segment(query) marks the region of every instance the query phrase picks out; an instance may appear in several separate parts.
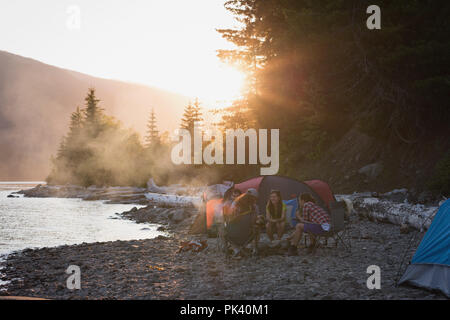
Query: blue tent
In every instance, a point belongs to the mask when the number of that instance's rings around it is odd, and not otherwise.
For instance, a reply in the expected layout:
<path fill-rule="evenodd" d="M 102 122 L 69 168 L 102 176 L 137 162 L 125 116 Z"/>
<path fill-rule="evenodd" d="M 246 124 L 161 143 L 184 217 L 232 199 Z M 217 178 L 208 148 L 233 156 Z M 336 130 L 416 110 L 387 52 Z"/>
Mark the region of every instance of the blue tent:
<path fill-rule="evenodd" d="M 411 262 L 406 271 L 400 280 L 398 284 L 407 283 L 420 287 L 428 289 L 440 290 L 448 297 L 450 297 L 450 199 L 444 202 L 440 207 L 433 220 L 428 230 L 422 240 Z"/>

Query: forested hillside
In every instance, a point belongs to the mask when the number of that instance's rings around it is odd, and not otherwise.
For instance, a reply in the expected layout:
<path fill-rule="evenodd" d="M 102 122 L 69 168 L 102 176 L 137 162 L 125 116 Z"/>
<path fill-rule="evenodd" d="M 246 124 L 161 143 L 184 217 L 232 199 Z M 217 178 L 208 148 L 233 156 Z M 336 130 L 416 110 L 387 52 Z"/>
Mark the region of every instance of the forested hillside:
<path fill-rule="evenodd" d="M 241 28 L 219 30 L 225 38 L 236 44 L 239 49 L 219 52 L 221 58 L 244 67 L 251 75 L 251 85 L 240 108 L 230 109 L 231 114 L 239 112 L 239 120 L 244 112 L 246 119 L 261 128 L 280 128 L 282 173 L 308 179 L 316 177 L 326 179 L 339 191 L 370 190 L 385 190 L 396 187 L 431 188 L 438 192 L 449 193 L 450 167 L 449 147 L 450 93 L 450 3 L 444 0 L 422 1 L 376 1 L 381 10 L 381 30 L 369 30 L 366 26 L 367 8 L 374 1 L 298 0 L 231 0 L 224 5 L 241 21 Z"/>

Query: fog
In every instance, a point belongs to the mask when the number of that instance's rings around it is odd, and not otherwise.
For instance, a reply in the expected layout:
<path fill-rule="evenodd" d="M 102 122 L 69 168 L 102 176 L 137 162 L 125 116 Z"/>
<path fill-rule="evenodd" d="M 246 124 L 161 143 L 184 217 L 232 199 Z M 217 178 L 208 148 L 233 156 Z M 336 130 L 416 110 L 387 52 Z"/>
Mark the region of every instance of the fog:
<path fill-rule="evenodd" d="M 144 86 L 97 78 L 47 65 L 36 61 L 0 51 L 0 180 L 43 180 L 50 172 L 50 157 L 55 154 L 62 137 L 66 132 L 69 124 L 70 115 L 77 106 L 83 107 L 85 95 L 89 87 L 95 87 L 97 96 L 102 100 L 101 104 L 107 114 L 114 116 L 123 122 L 124 126 L 132 128 L 142 135 L 145 133 L 146 122 L 151 108 L 155 110 L 159 127 L 163 130 L 173 131 L 177 126 L 184 107 L 188 101 L 187 97 Z"/>

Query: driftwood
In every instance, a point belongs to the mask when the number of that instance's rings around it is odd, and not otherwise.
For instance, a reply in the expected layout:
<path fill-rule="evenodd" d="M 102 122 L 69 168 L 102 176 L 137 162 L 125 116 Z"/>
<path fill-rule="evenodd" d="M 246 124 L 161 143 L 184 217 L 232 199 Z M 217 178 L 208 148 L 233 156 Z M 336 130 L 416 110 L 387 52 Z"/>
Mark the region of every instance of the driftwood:
<path fill-rule="evenodd" d="M 145 196 L 148 201 L 155 205 L 165 207 L 197 207 L 201 205 L 201 197 L 191 196 L 181 196 L 173 194 L 146 193 Z"/>
<path fill-rule="evenodd" d="M 438 209 L 438 206 L 427 206 L 420 204 L 411 204 L 406 201 L 402 202 L 396 202 L 378 197 L 373 197 L 371 193 L 358 193 L 351 195 L 342 195 L 336 196 L 337 200 L 342 200 L 346 199 L 351 200 L 356 213 L 361 216 L 365 216 L 371 220 L 381 222 L 386 222 L 401 226 L 402 225 L 407 225 L 418 230 L 426 230 L 430 225 Z"/>

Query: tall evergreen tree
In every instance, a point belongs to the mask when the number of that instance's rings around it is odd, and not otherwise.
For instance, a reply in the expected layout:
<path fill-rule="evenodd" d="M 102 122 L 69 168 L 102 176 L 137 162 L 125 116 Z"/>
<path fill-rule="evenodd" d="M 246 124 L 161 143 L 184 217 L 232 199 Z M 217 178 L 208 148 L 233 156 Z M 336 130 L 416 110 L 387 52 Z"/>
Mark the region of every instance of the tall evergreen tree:
<path fill-rule="evenodd" d="M 193 134 L 194 124 L 196 122 L 200 122 L 203 120 L 202 115 L 200 103 L 197 97 L 192 105 L 191 101 L 188 104 L 185 108 L 182 118 L 181 123 L 181 128 L 184 129 L 188 130 L 191 134 Z"/>
<path fill-rule="evenodd" d="M 83 116 L 81 111 L 79 107 L 77 107 L 76 111 L 71 114 L 71 117 L 69 129 L 69 137 L 71 136 L 75 136 L 79 134 L 82 128 L 83 124 Z"/>
<path fill-rule="evenodd" d="M 157 145 L 160 141 L 159 132 L 157 128 L 157 122 L 155 114 L 153 107 L 147 124 L 147 135 L 145 139 L 147 149 L 148 148 Z"/>
<path fill-rule="evenodd" d="M 103 110 L 99 105 L 100 100 L 96 98 L 95 93 L 95 88 L 89 88 L 88 93 L 85 99 L 85 107 L 84 111 L 86 124 L 87 125 L 88 133 L 92 136 L 96 136 L 101 129 L 101 125 L 104 117 Z"/>

